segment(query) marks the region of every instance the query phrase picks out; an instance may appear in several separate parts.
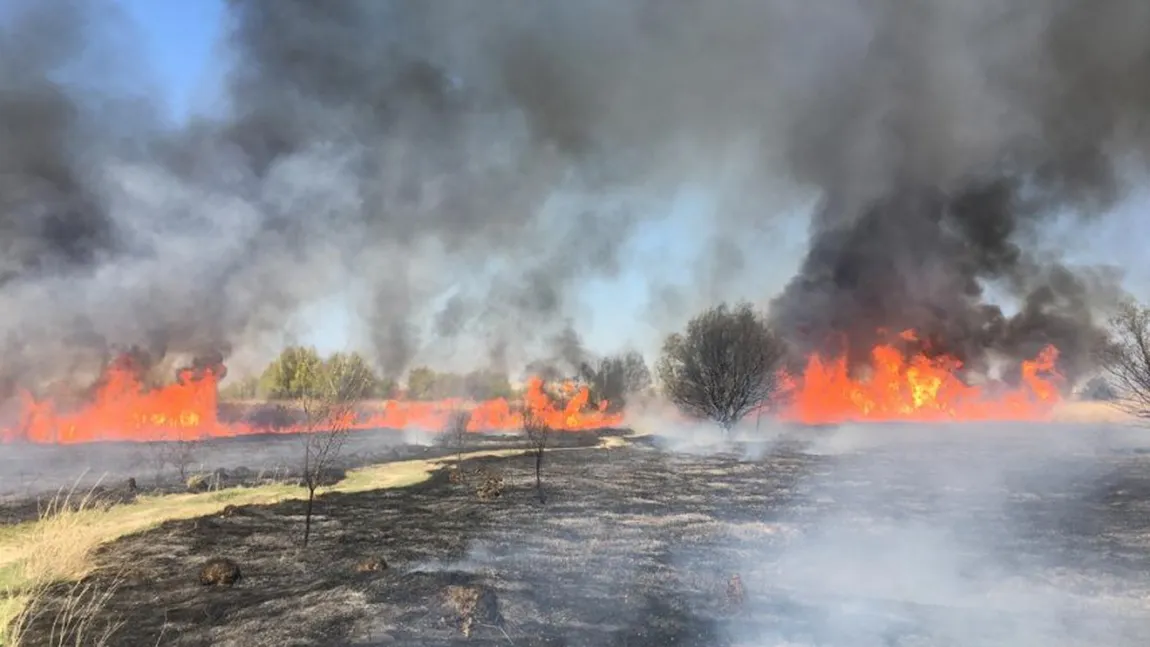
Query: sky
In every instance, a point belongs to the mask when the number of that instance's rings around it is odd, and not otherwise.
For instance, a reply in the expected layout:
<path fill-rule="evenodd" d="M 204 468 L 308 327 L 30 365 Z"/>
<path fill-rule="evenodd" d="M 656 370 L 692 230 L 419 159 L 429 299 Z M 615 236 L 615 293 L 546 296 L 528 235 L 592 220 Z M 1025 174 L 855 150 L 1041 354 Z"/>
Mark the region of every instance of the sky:
<path fill-rule="evenodd" d="M 160 88 L 171 119 L 177 122 L 181 121 L 198 108 L 209 109 L 213 73 L 218 73 L 222 66 L 218 53 L 224 31 L 225 8 L 222 0 L 118 0 L 144 37 L 144 45 L 151 69 Z"/>
<path fill-rule="evenodd" d="M 642 321 L 642 312 L 650 307 L 651 296 L 646 278 L 653 275 L 668 276 L 695 269 L 694 258 L 714 211 L 722 208 L 715 196 L 687 187 L 667 202 L 665 217 L 647 220 L 651 224 L 632 241 L 634 266 L 625 268 L 618 277 L 586 283 L 580 298 L 587 306 L 575 324 L 589 347 L 606 353 L 634 346 L 648 354 L 657 351 L 660 335 Z M 177 125 L 193 114 L 210 112 L 222 94 L 218 91 L 226 69 L 224 61 L 226 21 L 224 0 L 118 0 L 144 38 L 144 54 L 170 120 Z M 1073 228 L 1051 234 L 1050 250 L 1065 253 L 1070 260 L 1084 263 L 1117 261 L 1126 267 L 1128 288 L 1141 298 L 1150 297 L 1150 263 L 1144 262 L 1143 240 L 1133 240 L 1128 232 L 1143 230 L 1142 216 L 1150 205 L 1150 190 L 1139 190 L 1118 206 L 1117 213 L 1089 233 L 1098 244 L 1082 245 L 1082 230 Z M 767 238 L 769 248 L 742 250 L 747 254 L 772 259 L 758 275 L 753 272 L 736 290 L 755 297 L 761 303 L 782 287 L 799 262 L 804 242 L 804 213 L 797 212 Z M 329 301 L 306 310 L 288 326 L 290 341 L 314 344 L 324 353 L 348 348 L 363 331 L 356 329 L 353 300 L 334 294 Z M 753 244 L 764 245 L 761 236 Z"/>
<path fill-rule="evenodd" d="M 666 215 L 635 237 L 633 254 L 646 266 L 625 268 L 618 277 L 588 282 L 580 299 L 586 305 L 576 326 L 588 346 L 606 353 L 632 348 L 648 353 L 656 352 L 660 342 L 659 332 L 642 322 L 642 312 L 651 306 L 645 275 L 657 263 L 665 276 L 694 266 L 699 230 L 710 220 L 709 211 L 720 207 L 705 195 L 687 188 L 680 195 L 668 202 Z M 193 115 L 211 111 L 226 67 L 223 59 L 226 30 L 226 10 L 223 0 L 117 0 L 143 37 L 144 54 L 170 120 L 177 125 Z M 334 352 L 355 344 L 355 338 L 365 333 L 357 328 L 352 298 L 334 294 L 331 299 L 302 311 L 296 319 L 285 326 L 285 343 L 300 342 L 315 345 L 322 352 Z M 774 289 L 781 288 L 781 281 L 797 265 L 802 233 L 791 226 L 781 239 L 793 250 L 793 260 L 783 262 L 788 270 L 773 277 Z M 752 290 L 768 296 L 773 290 Z"/>

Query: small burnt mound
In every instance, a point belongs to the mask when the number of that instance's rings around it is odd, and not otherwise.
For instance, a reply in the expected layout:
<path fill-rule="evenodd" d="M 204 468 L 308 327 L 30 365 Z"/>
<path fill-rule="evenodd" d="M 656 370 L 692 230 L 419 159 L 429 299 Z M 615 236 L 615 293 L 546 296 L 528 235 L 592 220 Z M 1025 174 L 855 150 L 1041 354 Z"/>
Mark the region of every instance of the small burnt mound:
<path fill-rule="evenodd" d="M 443 594 L 444 621 L 453 625 L 466 637 L 470 638 L 476 629 L 484 626 L 496 628 L 503 627 L 504 621 L 500 607 L 499 599 L 493 589 L 481 584 L 472 584 L 468 585 L 449 585 Z"/>
<path fill-rule="evenodd" d="M 191 521 L 191 527 L 193 531 L 201 533 L 215 533 L 221 529 L 220 523 L 211 517 L 197 517 Z"/>
<path fill-rule="evenodd" d="M 481 501 L 492 501 L 497 499 L 502 496 L 505 490 L 505 483 L 502 474 L 493 470 L 485 468 L 479 468 L 476 475 L 477 483 L 475 491 L 477 498 Z"/>
<path fill-rule="evenodd" d="M 746 603 L 746 591 L 742 579 L 737 572 L 728 579 L 725 591 L 725 608 L 730 613 L 734 613 L 743 609 Z"/>
<path fill-rule="evenodd" d="M 204 586 L 223 587 L 230 587 L 241 581 L 243 576 L 238 564 L 231 559 L 219 557 L 208 560 L 199 570 L 199 583 Z"/>
<path fill-rule="evenodd" d="M 202 493 L 211 490 L 216 482 L 216 480 L 213 474 L 193 474 L 186 479 L 185 484 L 186 490 L 190 493 Z"/>
<path fill-rule="evenodd" d="M 454 485 L 461 485 L 466 483 L 467 479 L 467 474 L 461 467 L 453 466 L 448 471 L 448 481 Z"/>
<path fill-rule="evenodd" d="M 383 558 L 376 556 L 371 556 L 358 560 L 354 567 L 354 571 L 359 574 L 370 574 L 383 572 L 389 568 L 388 563 Z"/>

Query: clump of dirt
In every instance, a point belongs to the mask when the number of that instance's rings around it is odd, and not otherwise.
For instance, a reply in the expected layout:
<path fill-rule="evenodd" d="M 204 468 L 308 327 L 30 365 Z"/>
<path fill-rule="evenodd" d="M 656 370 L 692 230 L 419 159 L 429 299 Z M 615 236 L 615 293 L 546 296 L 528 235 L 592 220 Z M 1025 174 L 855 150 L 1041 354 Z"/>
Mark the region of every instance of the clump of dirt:
<path fill-rule="evenodd" d="M 362 559 L 355 564 L 355 571 L 358 573 L 374 573 L 381 572 L 387 569 L 388 565 L 386 561 L 379 557 L 372 556 Z"/>
<path fill-rule="evenodd" d="M 185 485 L 188 492 L 197 493 L 206 492 L 210 488 L 211 480 L 211 475 L 207 474 L 195 474 L 187 478 Z"/>
<path fill-rule="evenodd" d="M 448 472 L 448 479 L 450 483 L 457 485 L 464 484 L 466 481 L 466 474 L 464 470 L 458 467 L 453 467 Z"/>
<path fill-rule="evenodd" d="M 202 566 L 199 573 L 199 582 L 205 586 L 231 586 L 238 582 L 242 579 L 242 574 L 238 565 L 234 561 L 227 558 L 213 558 Z"/>
<path fill-rule="evenodd" d="M 725 595 L 726 599 L 726 605 L 729 610 L 738 610 L 745 604 L 746 594 L 742 580 L 739 574 L 735 573 L 729 579 L 727 583 Z"/>
<path fill-rule="evenodd" d="M 497 499 L 503 494 L 505 488 L 503 476 L 495 471 L 484 470 L 477 475 L 481 478 L 476 488 L 476 494 L 480 501 L 491 501 Z"/>
<path fill-rule="evenodd" d="M 199 517 L 192 520 L 192 529 L 200 532 L 213 531 L 217 531 L 220 529 L 220 525 L 212 517 Z"/>
<path fill-rule="evenodd" d="M 494 591 L 485 586 L 479 585 L 464 586 L 454 585 L 448 587 L 445 592 L 445 605 L 449 613 L 446 619 L 456 625 L 461 633 L 466 637 L 470 637 L 476 627 L 484 625 L 488 626 L 501 627 L 504 621 L 500 609 L 499 601 Z"/>

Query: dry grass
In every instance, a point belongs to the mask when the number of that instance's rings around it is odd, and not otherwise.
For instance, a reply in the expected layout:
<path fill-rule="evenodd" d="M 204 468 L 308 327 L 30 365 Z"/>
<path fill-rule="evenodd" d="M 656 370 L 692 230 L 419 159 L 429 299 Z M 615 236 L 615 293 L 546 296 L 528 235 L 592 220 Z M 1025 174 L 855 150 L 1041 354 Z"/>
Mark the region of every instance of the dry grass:
<path fill-rule="evenodd" d="M 122 620 L 100 620 L 100 615 L 119 586 L 119 580 L 115 580 L 111 586 L 101 586 L 90 582 L 82 581 L 73 583 L 64 594 L 58 596 L 59 604 L 51 609 L 38 608 L 37 602 L 50 583 L 41 583 L 30 593 L 6 599 L 4 606 L 13 616 L 0 635 L 0 644 L 15 647 L 24 645 L 26 641 L 25 632 L 42 614 L 50 614 L 52 619 L 46 640 L 39 643 L 51 647 L 81 646 L 105 647 L 118 629 L 124 625 Z"/>
<path fill-rule="evenodd" d="M 28 606 L 32 599 L 32 595 L 24 594 L 5 594 L 0 599 L 0 622 L 3 622 L 3 627 L 0 627 L 0 645 L 18 645 L 19 635 L 19 628 L 15 626 L 23 623 L 18 622 L 22 613 Z"/>
<path fill-rule="evenodd" d="M 94 570 L 93 554 L 101 544 L 154 527 L 166 521 L 195 518 L 219 513 L 228 505 L 269 505 L 289 500 L 306 498 L 306 489 L 287 483 L 254 487 L 238 487 L 207 492 L 139 497 L 132 503 L 108 507 L 97 505 L 90 494 L 75 499 L 73 492 L 58 495 L 36 521 L 0 528 L 0 645 L 19 645 L 12 628 L 23 625 L 40 591 L 55 583 L 81 580 Z M 436 469 L 453 462 L 454 457 L 394 462 L 350 471 L 345 480 L 331 487 L 320 488 L 320 492 L 338 492 L 351 493 L 411 486 L 427 480 Z M 84 590 L 81 586 L 74 592 L 79 596 L 71 613 L 88 608 L 110 593 Z M 521 448 L 464 453 L 463 458 L 504 457 L 522 453 Z M 69 627 L 79 621 L 72 617 Z"/>
<path fill-rule="evenodd" d="M 98 529 L 88 522 L 95 515 L 102 514 L 91 490 L 79 498 L 73 491 L 58 493 L 41 512 L 39 520 L 21 529 L 9 529 L 0 539 L 0 645 L 22 645 L 24 629 L 43 611 L 34 603 L 48 587 L 59 581 L 77 581 L 63 598 L 64 604 L 54 611 L 48 645 L 54 646 L 72 644 L 103 645 L 116 626 L 95 626 L 92 619 L 114 592 L 114 587 L 101 589 L 80 580 L 92 571 L 90 555 Z"/>

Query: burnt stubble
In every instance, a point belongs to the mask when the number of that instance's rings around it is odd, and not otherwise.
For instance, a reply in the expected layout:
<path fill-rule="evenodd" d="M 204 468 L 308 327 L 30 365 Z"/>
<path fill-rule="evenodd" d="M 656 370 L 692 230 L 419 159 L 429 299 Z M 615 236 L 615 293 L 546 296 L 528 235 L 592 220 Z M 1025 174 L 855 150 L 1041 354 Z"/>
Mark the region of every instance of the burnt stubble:
<path fill-rule="evenodd" d="M 548 463 L 548 506 L 535 504 L 532 457 L 475 459 L 506 476 L 506 490 L 499 499 L 481 504 L 471 488 L 451 482 L 446 471 L 413 488 L 325 496 L 318 516 L 316 540 L 306 552 L 295 546 L 303 502 L 247 508 L 208 527 L 182 520 L 108 545 L 99 557 L 104 565 L 128 565 L 127 576 L 104 613 L 126 620 L 113 644 L 216 645 L 520 645 L 612 646 L 948 645 L 1144 645 L 1150 632 L 1150 455 L 1092 428 L 947 428 L 907 425 L 897 428 L 819 430 L 778 440 L 676 452 L 643 438 L 621 448 L 555 451 Z M 469 639 L 460 634 L 460 618 L 444 601 L 448 590 L 479 590 L 498 604 L 500 623 L 471 622 Z M 188 576 L 188 568 L 223 553 L 244 565 L 244 579 L 229 589 L 204 589 Z M 367 577 L 354 570 L 369 555 L 385 559 L 390 568 Z M 729 582 L 737 574 L 744 593 L 737 608 L 729 604 Z"/>

